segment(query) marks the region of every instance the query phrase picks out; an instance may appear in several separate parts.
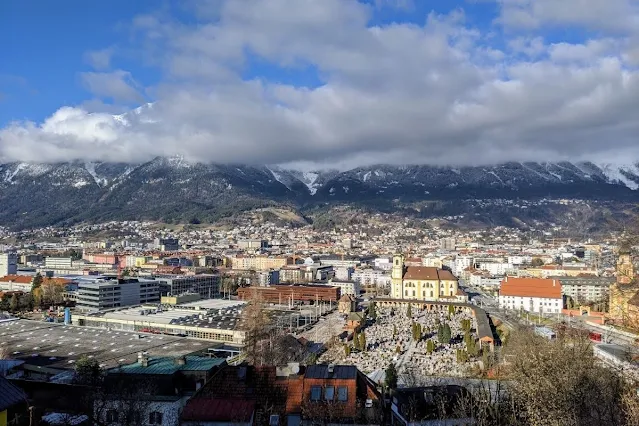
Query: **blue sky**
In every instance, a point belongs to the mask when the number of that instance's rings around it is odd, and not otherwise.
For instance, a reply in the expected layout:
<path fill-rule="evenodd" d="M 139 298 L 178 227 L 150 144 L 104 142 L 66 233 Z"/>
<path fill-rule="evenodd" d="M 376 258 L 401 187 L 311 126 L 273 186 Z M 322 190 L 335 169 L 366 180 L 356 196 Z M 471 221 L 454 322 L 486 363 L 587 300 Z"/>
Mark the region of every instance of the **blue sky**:
<path fill-rule="evenodd" d="M 633 112 L 639 61 L 639 12 L 635 0 L 360 0 L 214 0 L 190 1 L 113 0 L 109 2 L 26 0 L 0 2 L 0 157 L 4 160 L 59 160 L 111 156 L 138 162 L 140 155 L 189 155 L 195 151 L 210 161 L 367 163 L 376 162 L 493 162 L 511 159 L 614 157 L 600 146 L 602 138 L 616 140 L 614 147 L 619 152 L 635 146 Z M 122 120 L 111 117 L 148 103 L 154 104 Z"/>

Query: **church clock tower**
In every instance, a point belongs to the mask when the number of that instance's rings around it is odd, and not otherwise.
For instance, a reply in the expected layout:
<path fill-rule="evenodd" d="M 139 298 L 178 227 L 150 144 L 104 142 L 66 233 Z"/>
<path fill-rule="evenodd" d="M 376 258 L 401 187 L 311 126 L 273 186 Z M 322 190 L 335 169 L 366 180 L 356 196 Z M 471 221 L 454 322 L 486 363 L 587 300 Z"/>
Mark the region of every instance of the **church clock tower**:
<path fill-rule="evenodd" d="M 393 264 L 391 272 L 391 293 L 393 298 L 403 298 L 403 286 L 404 264 L 404 256 L 400 254 L 393 255 Z"/>

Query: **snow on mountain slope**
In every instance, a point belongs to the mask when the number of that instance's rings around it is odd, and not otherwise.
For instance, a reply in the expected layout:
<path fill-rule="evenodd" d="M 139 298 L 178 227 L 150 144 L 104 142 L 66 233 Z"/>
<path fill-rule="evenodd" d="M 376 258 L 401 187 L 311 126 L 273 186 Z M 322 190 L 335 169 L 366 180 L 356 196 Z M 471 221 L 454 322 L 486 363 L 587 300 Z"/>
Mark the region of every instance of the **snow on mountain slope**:
<path fill-rule="evenodd" d="M 604 164 L 598 165 L 599 168 L 606 177 L 611 183 L 618 182 L 633 190 L 639 189 L 639 168 L 636 162 L 635 164 Z"/>

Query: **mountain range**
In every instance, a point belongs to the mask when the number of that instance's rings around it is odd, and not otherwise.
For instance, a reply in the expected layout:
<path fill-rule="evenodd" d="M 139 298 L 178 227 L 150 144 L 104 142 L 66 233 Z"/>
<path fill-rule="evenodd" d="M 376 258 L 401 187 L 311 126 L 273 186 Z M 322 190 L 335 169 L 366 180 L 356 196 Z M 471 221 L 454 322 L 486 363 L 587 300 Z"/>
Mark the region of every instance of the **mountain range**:
<path fill-rule="evenodd" d="M 112 220 L 159 220 L 181 222 L 209 222 L 242 210 L 278 205 L 299 209 L 330 203 L 363 204 L 370 206 L 421 202 L 426 200 L 570 198 L 632 202 L 639 201 L 639 164 L 623 165 L 561 162 L 553 163 L 508 163 L 491 166 L 457 167 L 414 165 L 410 166 L 377 165 L 342 171 L 333 170 L 305 172 L 274 166 L 258 166 L 191 163 L 180 157 L 159 157 L 141 164 L 73 162 L 52 164 L 36 163 L 0 163 L 0 225 L 21 228 Z"/>

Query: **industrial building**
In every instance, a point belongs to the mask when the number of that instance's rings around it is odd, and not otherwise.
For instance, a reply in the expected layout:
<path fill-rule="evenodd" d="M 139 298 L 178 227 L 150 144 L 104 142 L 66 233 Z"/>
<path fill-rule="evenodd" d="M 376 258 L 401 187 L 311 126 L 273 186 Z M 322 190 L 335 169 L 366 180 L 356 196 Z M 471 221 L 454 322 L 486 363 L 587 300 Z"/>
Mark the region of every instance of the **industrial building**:
<path fill-rule="evenodd" d="M 323 285 L 275 285 L 267 287 L 244 287 L 238 289 L 238 297 L 242 300 L 251 300 L 255 293 L 265 301 L 271 303 L 285 304 L 299 302 L 305 303 L 328 302 L 337 302 L 341 296 L 339 287 Z"/>
<path fill-rule="evenodd" d="M 205 301 L 193 302 L 184 307 L 180 306 L 173 309 L 166 309 L 148 306 L 142 306 L 101 313 L 92 313 L 84 315 L 74 315 L 72 319 L 74 325 L 105 328 L 130 332 L 138 332 L 190 337 L 240 346 L 244 344 L 245 334 L 241 327 L 242 321 L 241 317 L 243 302 L 215 300 L 213 305 L 200 305 Z"/>

